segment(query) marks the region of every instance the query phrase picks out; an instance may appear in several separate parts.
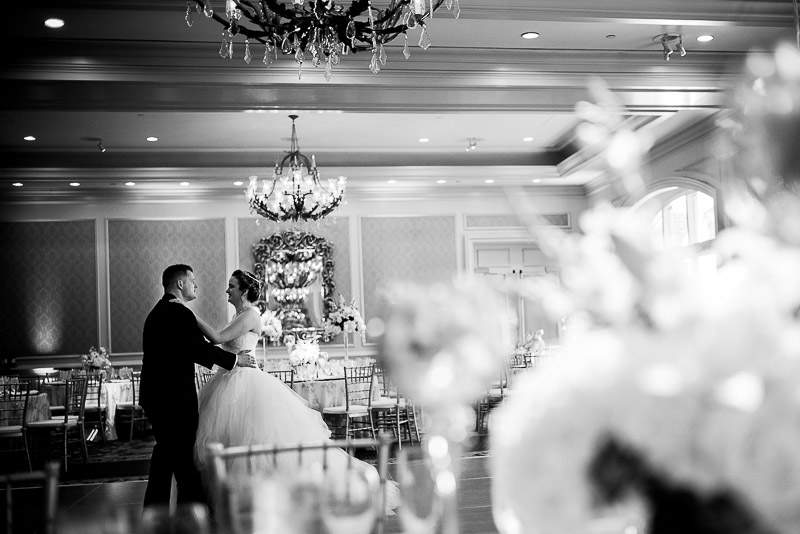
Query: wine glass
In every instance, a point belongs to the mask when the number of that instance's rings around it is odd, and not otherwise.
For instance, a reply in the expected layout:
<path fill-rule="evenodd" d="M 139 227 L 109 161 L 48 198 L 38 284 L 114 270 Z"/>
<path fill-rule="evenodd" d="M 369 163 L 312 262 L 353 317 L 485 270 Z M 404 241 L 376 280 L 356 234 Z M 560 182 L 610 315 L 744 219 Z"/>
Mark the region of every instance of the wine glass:
<path fill-rule="evenodd" d="M 381 490 L 379 477 L 376 470 L 368 464 L 354 461 L 348 461 L 344 469 L 331 469 L 326 474 L 322 489 L 321 516 L 329 534 L 369 534 L 372 530 L 379 513 L 384 514 L 384 510 L 377 510 L 378 496 Z"/>
<path fill-rule="evenodd" d="M 399 450 L 397 465 L 397 473 L 401 499 L 401 503 L 398 509 L 398 514 L 405 533 L 410 534 L 433 534 L 441 517 L 441 501 L 437 491 L 432 462 L 425 450 L 420 447 L 410 447 Z"/>

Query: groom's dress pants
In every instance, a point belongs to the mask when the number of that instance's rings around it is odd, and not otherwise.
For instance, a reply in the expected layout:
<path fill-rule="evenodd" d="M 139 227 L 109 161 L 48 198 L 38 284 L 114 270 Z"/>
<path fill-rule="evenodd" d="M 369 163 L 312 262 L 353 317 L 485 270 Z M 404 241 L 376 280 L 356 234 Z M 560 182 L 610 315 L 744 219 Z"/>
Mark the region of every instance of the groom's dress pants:
<path fill-rule="evenodd" d="M 198 413 L 189 411 L 178 414 L 165 406 L 154 410 L 144 409 L 152 427 L 156 443 L 153 450 L 150 467 L 149 480 L 144 499 L 144 506 L 169 503 L 172 484 L 172 475 L 176 478 L 178 492 L 177 499 L 178 503 L 191 502 L 206 503 L 206 495 L 202 485 L 201 478 L 194 461 L 194 447 L 198 421 Z"/>

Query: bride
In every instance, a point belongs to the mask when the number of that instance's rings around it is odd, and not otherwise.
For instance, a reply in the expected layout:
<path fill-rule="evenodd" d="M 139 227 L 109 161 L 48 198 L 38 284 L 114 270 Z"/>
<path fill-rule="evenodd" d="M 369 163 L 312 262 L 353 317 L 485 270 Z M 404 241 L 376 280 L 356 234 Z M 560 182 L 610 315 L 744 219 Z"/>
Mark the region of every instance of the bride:
<path fill-rule="evenodd" d="M 279 379 L 257 368 L 236 366 L 230 371 L 220 369 L 202 388 L 199 395 L 199 423 L 195 448 L 195 460 L 202 473 L 208 468 L 207 450 L 210 443 L 220 443 L 225 447 L 242 445 L 275 444 L 322 443 L 330 439 L 331 433 L 319 412 L 308 407 L 305 400 Z M 234 306 L 236 312 L 231 322 L 220 331 L 215 330 L 198 317 L 197 322 L 204 335 L 211 341 L 232 352 L 254 351 L 261 332 L 260 311 L 255 305 L 260 293 L 260 282 L 251 272 L 236 269 L 230 277 L 227 290 L 228 302 Z M 351 462 L 359 462 L 341 449 L 330 449 L 328 455 L 329 469 L 343 472 Z M 387 482 L 386 512 L 397 506 L 396 485 Z M 265 460 L 259 470 L 272 469 Z M 361 461 L 361 463 L 369 469 L 375 468 Z M 297 465 L 296 455 L 293 464 Z"/>

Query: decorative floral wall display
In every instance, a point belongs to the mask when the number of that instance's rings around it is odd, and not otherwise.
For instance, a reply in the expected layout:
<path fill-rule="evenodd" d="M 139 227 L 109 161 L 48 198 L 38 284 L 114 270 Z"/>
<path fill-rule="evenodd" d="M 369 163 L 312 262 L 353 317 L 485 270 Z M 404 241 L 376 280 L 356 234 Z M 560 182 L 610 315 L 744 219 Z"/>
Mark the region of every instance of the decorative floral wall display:
<path fill-rule="evenodd" d="M 649 221 L 632 210 L 600 205 L 586 212 L 580 219 L 581 234 L 537 234 L 543 250 L 559 261 L 562 276 L 560 287 L 543 281 L 521 288 L 529 297 L 541 300 L 555 317 L 571 317 L 558 362 L 521 377 L 512 396 L 498 409 L 491 430 L 493 515 L 501 534 L 593 531 L 602 525 L 609 532 L 791 533 L 800 531 L 800 277 L 800 169 L 797 163 L 800 129 L 800 55 L 792 46 L 780 46 L 772 57 L 753 55 L 737 98 L 730 138 L 743 149 L 726 152 L 750 159 L 735 168 L 754 170 L 751 158 L 768 163 L 729 183 L 724 206 L 735 225 L 720 232 L 712 246 L 719 263 L 712 283 L 688 275 L 683 259 L 649 247 Z M 636 190 L 643 182 L 638 171 L 649 143 L 618 127 L 619 114 L 611 92 L 597 91 L 601 105 L 581 104 L 588 129 L 604 132 L 605 153 L 617 187 Z"/>

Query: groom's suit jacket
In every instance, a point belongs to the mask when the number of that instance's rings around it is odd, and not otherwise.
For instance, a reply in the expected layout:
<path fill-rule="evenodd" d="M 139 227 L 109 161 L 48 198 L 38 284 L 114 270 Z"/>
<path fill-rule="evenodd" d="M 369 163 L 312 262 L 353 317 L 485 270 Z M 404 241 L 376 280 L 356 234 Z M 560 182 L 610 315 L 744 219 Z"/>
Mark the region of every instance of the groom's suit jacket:
<path fill-rule="evenodd" d="M 143 354 L 139 403 L 146 411 L 155 410 L 171 410 L 179 418 L 185 409 L 197 413 L 198 405 L 194 376 L 196 363 L 210 369 L 215 364 L 229 370 L 233 368 L 237 359 L 236 355 L 215 346 L 204 337 L 191 310 L 179 303 L 169 302 L 176 297 L 170 294 L 165 294 L 148 315 L 143 330 Z"/>

